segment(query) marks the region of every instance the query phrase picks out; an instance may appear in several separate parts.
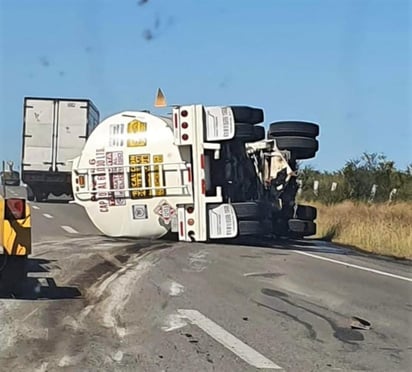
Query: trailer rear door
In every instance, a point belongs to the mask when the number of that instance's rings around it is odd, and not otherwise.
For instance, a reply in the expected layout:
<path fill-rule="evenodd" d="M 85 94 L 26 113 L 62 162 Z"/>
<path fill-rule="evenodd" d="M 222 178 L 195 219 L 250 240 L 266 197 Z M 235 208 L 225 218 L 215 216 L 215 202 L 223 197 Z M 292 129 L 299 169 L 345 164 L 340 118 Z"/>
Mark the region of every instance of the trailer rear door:
<path fill-rule="evenodd" d="M 89 106 L 87 101 L 59 100 L 57 112 L 58 112 L 56 130 L 57 134 L 57 138 L 55 151 L 56 155 L 56 166 L 59 171 L 71 172 L 71 164 L 68 162 L 79 156 L 86 140 L 88 119 L 88 110 Z"/>
<path fill-rule="evenodd" d="M 53 130 L 55 118 L 54 101 L 50 99 L 26 99 L 24 111 L 25 118 L 23 140 L 23 159 L 22 170 L 45 171 L 49 170 L 53 163 Z"/>

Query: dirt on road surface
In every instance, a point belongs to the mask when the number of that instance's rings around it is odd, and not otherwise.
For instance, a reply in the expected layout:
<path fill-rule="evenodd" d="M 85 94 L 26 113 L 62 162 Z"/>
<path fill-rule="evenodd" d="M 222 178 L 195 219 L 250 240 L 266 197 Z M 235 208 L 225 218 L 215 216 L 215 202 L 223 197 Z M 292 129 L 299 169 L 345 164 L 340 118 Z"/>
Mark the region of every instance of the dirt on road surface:
<path fill-rule="evenodd" d="M 410 263 L 374 259 L 335 247 L 307 242 L 260 245 L 189 244 L 166 241 L 137 241 L 110 239 L 99 236 L 81 236 L 34 244 L 34 254 L 26 264 L 27 280 L 19 287 L 4 285 L 6 276 L 3 272 L 0 305 L 0 371 L 259 371 L 263 370 L 310 371 L 407 371 L 411 364 L 412 339 L 410 329 L 412 309 Z M 354 320 L 360 319 L 355 327 Z"/>
<path fill-rule="evenodd" d="M 138 244 L 127 241 L 115 241 L 99 237 L 91 238 L 71 239 L 64 243 L 60 241 L 43 242 L 40 247 L 33 247 L 37 254 L 28 260 L 26 267 L 28 277 L 21 286 L 7 285 L 6 281 L 13 278 L 12 274 L 4 271 L 2 278 L 0 309 L 1 326 L 0 331 L 0 370 L 19 371 L 53 371 L 65 366 L 67 370 L 115 370 L 117 364 L 127 357 L 120 349 L 122 340 L 132 329 L 126 329 L 122 312 L 131 295 L 139 292 L 139 280 L 153 263 L 152 252 L 169 246 L 163 242 L 157 243 L 143 241 Z M 136 322 L 146 314 L 136 311 Z"/>

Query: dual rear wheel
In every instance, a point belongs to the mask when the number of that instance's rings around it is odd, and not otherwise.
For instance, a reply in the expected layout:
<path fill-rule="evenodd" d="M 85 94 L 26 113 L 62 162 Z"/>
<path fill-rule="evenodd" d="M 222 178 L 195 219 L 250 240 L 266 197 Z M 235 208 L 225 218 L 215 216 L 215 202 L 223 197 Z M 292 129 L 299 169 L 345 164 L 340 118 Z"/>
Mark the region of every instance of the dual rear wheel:
<path fill-rule="evenodd" d="M 315 221 L 317 216 L 317 211 L 315 207 L 304 205 L 297 205 L 294 210 L 293 214 L 285 215 L 278 219 L 274 218 L 271 227 L 268 223 L 271 214 L 269 206 L 262 203 L 254 202 L 240 202 L 236 203 L 232 203 L 239 221 L 239 236 L 252 235 L 264 235 L 270 233 L 280 236 L 285 236 L 299 238 L 316 235 L 316 225 Z"/>

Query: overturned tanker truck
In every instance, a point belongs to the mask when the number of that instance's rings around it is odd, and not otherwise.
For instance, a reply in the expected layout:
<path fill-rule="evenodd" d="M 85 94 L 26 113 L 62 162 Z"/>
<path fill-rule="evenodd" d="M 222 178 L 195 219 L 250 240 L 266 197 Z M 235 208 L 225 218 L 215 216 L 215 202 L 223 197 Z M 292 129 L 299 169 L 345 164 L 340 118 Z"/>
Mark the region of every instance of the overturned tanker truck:
<path fill-rule="evenodd" d="M 277 122 L 270 125 L 267 133 L 261 124 L 264 120 L 264 110 L 246 106 L 208 106 L 195 104 L 174 107 L 170 116 L 155 115 L 145 111 L 126 111 L 108 117 L 99 124 L 87 140 L 80 156 L 73 160 L 72 179 L 74 202 L 84 207 L 90 219 L 103 234 L 114 237 L 158 238 L 172 233 L 181 241 L 209 241 L 215 239 L 231 239 L 246 235 L 264 236 L 304 237 L 316 234 L 316 209 L 310 206 L 297 205 L 295 199 L 297 193 L 296 164 L 297 160 L 313 158 L 318 150 L 319 125 L 306 122 Z"/>

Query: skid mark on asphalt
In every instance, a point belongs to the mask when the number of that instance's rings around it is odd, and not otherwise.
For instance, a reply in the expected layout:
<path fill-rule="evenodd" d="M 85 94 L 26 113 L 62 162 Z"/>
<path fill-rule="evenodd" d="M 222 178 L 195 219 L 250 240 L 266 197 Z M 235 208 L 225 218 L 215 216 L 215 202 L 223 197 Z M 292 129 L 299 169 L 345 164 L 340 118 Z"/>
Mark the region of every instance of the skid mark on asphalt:
<path fill-rule="evenodd" d="M 173 297 L 181 295 L 184 291 L 184 289 L 185 289 L 183 285 L 172 280 L 166 280 L 165 282 L 160 285 L 160 286 L 153 282 L 154 285 L 159 288 L 164 292 Z"/>
<path fill-rule="evenodd" d="M 410 278 L 378 270 L 362 266 L 349 263 L 317 255 L 301 251 L 294 250 L 293 252 L 298 254 L 325 261 L 357 269 L 373 273 L 380 275 L 389 277 L 406 281 L 411 282 L 412 282 L 412 278 Z"/>
<path fill-rule="evenodd" d="M 49 362 L 43 362 L 40 367 L 35 370 L 34 372 L 45 372 L 47 371 L 48 363 Z"/>
<path fill-rule="evenodd" d="M 206 269 L 207 265 L 211 262 L 206 258 L 209 254 L 209 252 L 203 250 L 201 251 L 189 254 L 189 259 L 188 257 L 190 269 L 183 269 L 184 271 L 195 272 L 201 272 Z"/>
<path fill-rule="evenodd" d="M 97 286 L 92 286 L 89 291 L 91 297 L 95 297 L 97 302 L 94 308 L 90 307 L 88 313 L 82 314 L 83 320 L 91 309 L 100 315 L 101 324 L 105 327 L 114 329 L 118 336 L 122 339 L 126 334 L 126 329 L 120 326 L 118 322 L 119 314 L 129 300 L 131 293 L 130 288 L 133 288 L 138 280 L 148 271 L 152 264 L 148 261 L 140 261 L 147 255 L 142 255 L 119 270 L 113 273 Z M 105 297 L 102 296 L 107 293 Z"/>
<path fill-rule="evenodd" d="M 166 319 L 166 323 L 162 328 L 163 331 L 168 332 L 179 329 L 186 326 L 188 324 L 187 323 L 182 315 L 178 314 L 170 314 Z"/>
<path fill-rule="evenodd" d="M 281 370 L 282 368 L 237 338 L 220 326 L 196 310 L 183 309 L 179 309 L 178 312 L 181 317 L 186 319 L 191 323 L 197 326 L 211 337 L 231 351 L 250 365 L 256 368 L 263 369 L 274 369 Z"/>

